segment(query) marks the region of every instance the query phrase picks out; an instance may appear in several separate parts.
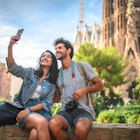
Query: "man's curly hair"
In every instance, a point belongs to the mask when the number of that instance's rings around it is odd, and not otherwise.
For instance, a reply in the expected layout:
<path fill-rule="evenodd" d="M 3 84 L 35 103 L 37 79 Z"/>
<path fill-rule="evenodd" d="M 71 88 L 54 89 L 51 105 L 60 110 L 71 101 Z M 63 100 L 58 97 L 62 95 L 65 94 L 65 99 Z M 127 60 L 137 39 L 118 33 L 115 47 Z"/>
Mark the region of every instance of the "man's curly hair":
<path fill-rule="evenodd" d="M 59 38 L 54 41 L 54 46 L 57 46 L 57 44 L 62 43 L 63 43 L 66 49 L 69 49 L 70 47 L 71 51 L 70 56 L 72 60 L 74 54 L 74 50 L 72 45 L 70 41 L 66 40 L 63 38 Z"/>

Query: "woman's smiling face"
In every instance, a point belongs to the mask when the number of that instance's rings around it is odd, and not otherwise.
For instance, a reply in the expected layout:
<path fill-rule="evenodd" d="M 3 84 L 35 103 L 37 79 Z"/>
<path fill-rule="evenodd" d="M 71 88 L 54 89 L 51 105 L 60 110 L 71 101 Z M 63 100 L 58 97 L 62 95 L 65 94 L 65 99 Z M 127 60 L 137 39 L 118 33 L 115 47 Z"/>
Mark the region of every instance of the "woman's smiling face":
<path fill-rule="evenodd" d="M 48 52 L 44 52 L 40 60 L 40 64 L 43 66 L 51 67 L 52 63 L 52 57 L 50 53 Z"/>

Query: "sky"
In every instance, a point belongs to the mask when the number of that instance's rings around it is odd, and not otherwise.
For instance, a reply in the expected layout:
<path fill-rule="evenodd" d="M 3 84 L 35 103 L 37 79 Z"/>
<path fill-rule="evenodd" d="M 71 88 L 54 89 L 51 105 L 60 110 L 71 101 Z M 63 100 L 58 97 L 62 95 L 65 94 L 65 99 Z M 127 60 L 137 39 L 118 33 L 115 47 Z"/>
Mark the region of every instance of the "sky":
<path fill-rule="evenodd" d="M 45 50 L 52 50 L 55 54 L 53 43 L 55 39 L 62 37 L 69 40 L 73 43 L 76 31 L 76 26 L 79 25 L 80 11 L 80 0 L 13 0 L 0 0 L 0 62 L 5 63 L 5 59 L 7 56 L 7 50 L 10 39 L 10 37 L 16 34 L 18 29 L 24 28 L 24 31 L 21 37 L 21 39 L 18 43 L 14 45 L 13 49 L 13 53 L 16 63 L 21 65 L 25 67 L 36 67 L 40 56 Z M 83 25 L 92 26 L 96 21 L 96 24 L 101 25 L 102 15 L 102 0 L 84 0 L 83 15 L 83 21 L 84 21 Z"/>

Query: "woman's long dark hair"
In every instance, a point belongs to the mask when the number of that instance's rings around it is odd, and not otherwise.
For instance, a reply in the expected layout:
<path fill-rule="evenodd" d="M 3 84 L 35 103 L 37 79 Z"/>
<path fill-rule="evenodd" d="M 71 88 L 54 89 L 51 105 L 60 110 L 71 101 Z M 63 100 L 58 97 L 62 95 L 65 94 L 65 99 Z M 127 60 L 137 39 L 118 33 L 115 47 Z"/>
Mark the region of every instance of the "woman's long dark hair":
<path fill-rule="evenodd" d="M 58 65 L 57 60 L 54 54 L 55 53 L 50 52 L 52 51 L 47 50 L 46 51 L 42 53 L 41 57 L 39 59 L 39 65 L 37 69 L 33 71 L 36 72 L 34 73 L 40 77 L 44 74 L 43 73 L 42 67 L 40 63 L 42 57 L 45 52 L 49 52 L 51 54 L 52 60 L 52 64 L 50 70 L 49 81 L 54 84 L 56 84 L 58 73 Z"/>

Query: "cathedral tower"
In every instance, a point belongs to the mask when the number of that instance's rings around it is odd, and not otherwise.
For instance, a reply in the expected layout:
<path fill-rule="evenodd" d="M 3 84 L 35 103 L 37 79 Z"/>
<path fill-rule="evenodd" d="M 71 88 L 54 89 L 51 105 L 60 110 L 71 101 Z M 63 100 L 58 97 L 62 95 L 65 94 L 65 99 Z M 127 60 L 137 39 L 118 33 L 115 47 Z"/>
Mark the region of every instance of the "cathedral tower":
<path fill-rule="evenodd" d="M 106 48 L 110 46 L 114 46 L 118 48 L 122 54 L 125 60 L 126 58 L 130 63 L 127 70 L 129 73 L 129 79 L 131 80 L 130 82 L 134 80 L 136 76 L 140 75 L 140 0 L 103 0 L 103 4 L 102 23 L 102 46 Z"/>

